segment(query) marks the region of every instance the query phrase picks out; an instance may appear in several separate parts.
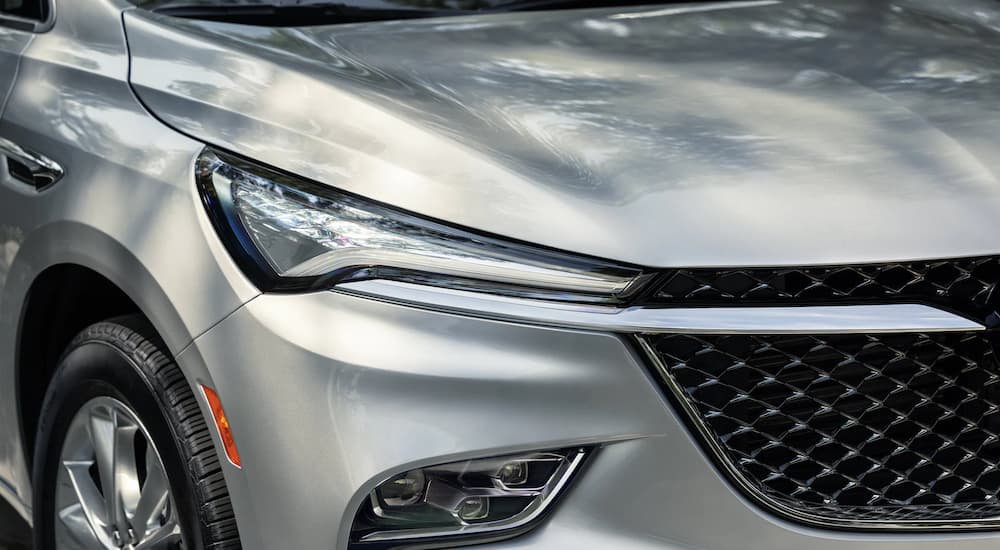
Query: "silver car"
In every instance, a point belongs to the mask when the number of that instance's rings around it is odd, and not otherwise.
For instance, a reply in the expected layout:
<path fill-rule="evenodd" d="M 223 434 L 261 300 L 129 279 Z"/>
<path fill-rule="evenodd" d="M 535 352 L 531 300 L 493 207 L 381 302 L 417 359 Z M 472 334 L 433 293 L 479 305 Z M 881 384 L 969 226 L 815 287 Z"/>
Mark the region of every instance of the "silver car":
<path fill-rule="evenodd" d="M 1000 546 L 1000 2 L 990 0 L 760 0 L 706 3 L 529 0 L 0 0 L 0 493 L 33 527 L 35 549 L 392 550 L 487 544 L 493 550 L 974 550 Z"/>

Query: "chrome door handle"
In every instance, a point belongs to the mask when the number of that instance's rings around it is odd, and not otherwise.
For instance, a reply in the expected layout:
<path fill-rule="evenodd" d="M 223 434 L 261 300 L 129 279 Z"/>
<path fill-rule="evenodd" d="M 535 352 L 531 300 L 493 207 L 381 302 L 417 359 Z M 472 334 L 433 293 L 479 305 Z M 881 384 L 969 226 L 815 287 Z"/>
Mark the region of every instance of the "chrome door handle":
<path fill-rule="evenodd" d="M 64 174 L 63 168 L 56 162 L 42 155 L 27 150 L 10 140 L 0 137 L 0 153 L 7 158 L 7 168 L 10 175 L 16 179 L 34 187 L 40 189 L 53 184 L 60 180 Z"/>

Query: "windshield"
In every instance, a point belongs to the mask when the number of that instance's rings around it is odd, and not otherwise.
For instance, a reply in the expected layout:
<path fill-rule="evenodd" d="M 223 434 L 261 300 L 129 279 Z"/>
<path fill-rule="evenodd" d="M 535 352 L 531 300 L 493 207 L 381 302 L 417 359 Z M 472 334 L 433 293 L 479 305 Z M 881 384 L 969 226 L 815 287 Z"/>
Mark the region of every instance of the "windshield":
<path fill-rule="evenodd" d="M 328 24 L 420 18 L 490 12 L 618 6 L 677 2 L 646 0 L 633 1 L 623 0 L 130 0 L 137 6 L 173 16 L 268 26 L 290 26 Z"/>
<path fill-rule="evenodd" d="M 512 0 L 132 0 L 133 3 L 141 7 L 155 8 L 166 7 L 219 6 L 311 6 L 329 4 L 338 4 L 370 8 L 399 9 L 397 8 L 445 10 L 451 9 L 464 10 L 472 10 L 495 7 Z"/>
<path fill-rule="evenodd" d="M 597 5 L 621 4 L 626 5 L 630 2 L 596 2 L 589 0 L 539 2 L 515 0 L 130 0 L 135 5 L 151 9 L 174 8 L 184 8 L 204 6 L 251 7 L 255 6 L 276 7 L 295 7 L 346 6 L 369 9 L 449 11 L 478 11 L 502 8 L 506 5 L 519 6 L 533 4 L 541 4 L 565 6 L 578 5 L 585 7 Z M 651 0 L 645 3 L 656 3 Z"/>
<path fill-rule="evenodd" d="M 676 3 L 651 0 L 632 1 L 624 0 L 129 0 L 135 5 L 162 13 L 183 17 L 232 21 L 266 25 L 311 24 L 428 17 L 488 12 L 620 6 L 647 4 Z"/>

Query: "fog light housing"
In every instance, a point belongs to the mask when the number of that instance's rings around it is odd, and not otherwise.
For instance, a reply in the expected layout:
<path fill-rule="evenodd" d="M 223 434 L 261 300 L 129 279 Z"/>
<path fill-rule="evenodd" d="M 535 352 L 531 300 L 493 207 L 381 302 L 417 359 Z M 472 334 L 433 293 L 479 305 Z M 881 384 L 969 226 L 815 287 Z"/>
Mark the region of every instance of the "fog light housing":
<path fill-rule="evenodd" d="M 575 448 L 444 464 L 404 472 L 387 480 L 376 487 L 359 510 L 352 528 L 352 548 L 359 548 L 384 541 L 479 535 L 518 534 L 531 527 L 565 488 L 588 454 L 588 449 Z"/>

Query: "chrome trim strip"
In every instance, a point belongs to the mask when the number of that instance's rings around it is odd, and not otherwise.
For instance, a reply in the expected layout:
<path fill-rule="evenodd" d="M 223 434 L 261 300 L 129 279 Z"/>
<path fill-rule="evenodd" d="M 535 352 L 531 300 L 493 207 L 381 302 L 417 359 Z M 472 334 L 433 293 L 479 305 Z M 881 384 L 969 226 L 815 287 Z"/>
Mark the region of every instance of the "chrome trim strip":
<path fill-rule="evenodd" d="M 26 166 L 30 171 L 35 181 L 36 188 L 41 189 L 57 182 L 64 176 L 64 170 L 58 163 L 42 155 L 27 150 L 10 140 L 0 137 L 0 154 L 16 161 Z"/>
<path fill-rule="evenodd" d="M 986 329 L 983 325 L 960 316 L 925 305 L 903 304 L 838 306 L 683 308 L 617 308 L 587 305 L 566 304 L 500 296 L 393 281 L 368 280 L 341 284 L 333 291 L 394 303 L 477 317 L 550 326 L 628 333 L 739 334 L 814 334 L 979 331 Z"/>
<path fill-rule="evenodd" d="M 764 509 L 784 519 L 788 519 L 819 528 L 850 529 L 870 531 L 969 530 L 996 529 L 1000 524 L 1000 517 L 958 521 L 944 520 L 903 520 L 895 521 L 873 520 L 848 520 L 810 514 L 786 505 L 764 493 L 745 477 L 741 470 L 734 464 L 704 421 L 702 416 L 686 396 L 683 389 L 673 377 L 659 356 L 647 341 L 641 337 L 636 337 L 638 343 L 676 403 L 696 430 L 696 438 L 703 443 L 714 460 L 724 472 L 724 477 L 733 482 L 740 491 Z"/>

